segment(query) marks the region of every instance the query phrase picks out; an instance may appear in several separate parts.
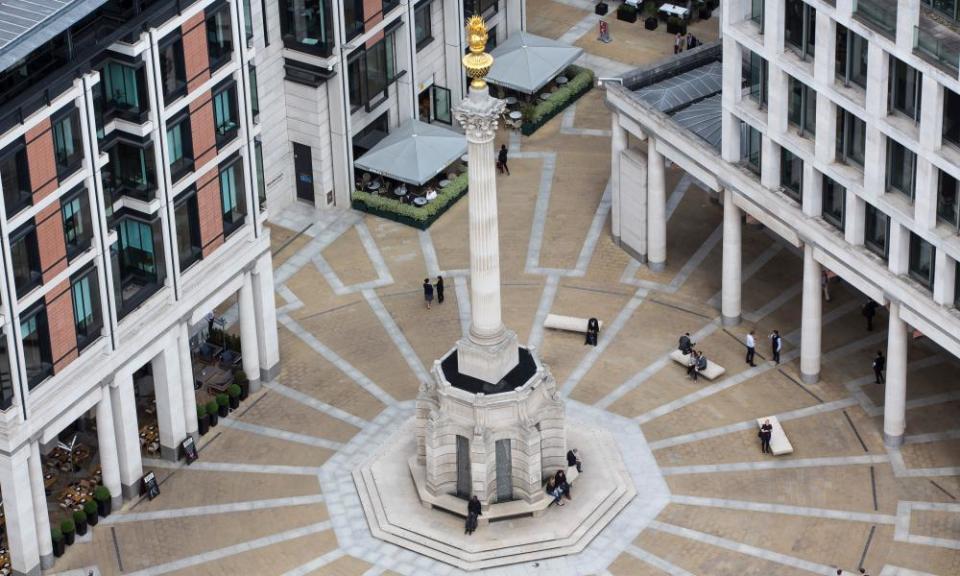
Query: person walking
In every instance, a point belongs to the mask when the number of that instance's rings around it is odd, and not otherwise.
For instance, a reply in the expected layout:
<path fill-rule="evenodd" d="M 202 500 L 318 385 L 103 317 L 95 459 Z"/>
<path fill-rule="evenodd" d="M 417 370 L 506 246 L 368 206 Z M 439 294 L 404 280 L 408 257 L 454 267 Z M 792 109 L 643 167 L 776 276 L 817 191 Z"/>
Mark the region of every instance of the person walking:
<path fill-rule="evenodd" d="M 876 302 L 871 299 L 869 299 L 864 305 L 862 309 L 862 315 L 866 318 L 867 322 L 867 330 L 872 332 L 873 328 L 873 320 L 876 315 L 878 306 Z"/>
<path fill-rule="evenodd" d="M 588 320 L 586 336 L 585 345 L 597 346 L 597 342 L 599 329 L 599 323 L 597 319 L 592 317 Z"/>
<path fill-rule="evenodd" d="M 444 284 L 442 276 L 438 275 L 436 283 L 435 288 L 437 299 L 438 304 L 442 304 L 444 301 Z"/>
<path fill-rule="evenodd" d="M 756 366 L 754 362 L 755 352 L 755 331 L 751 330 L 746 337 L 746 348 L 747 348 L 745 361 L 752 367 Z"/>
<path fill-rule="evenodd" d="M 477 496 L 473 495 L 468 503 L 468 514 L 466 522 L 465 531 L 466 534 L 471 535 L 476 530 L 478 523 L 478 518 L 482 513 L 482 506 Z"/>
<path fill-rule="evenodd" d="M 772 357 L 776 364 L 780 364 L 780 354 L 782 347 L 782 339 L 780 335 L 778 330 L 774 330 L 769 336 L 771 341 Z"/>
<path fill-rule="evenodd" d="M 682 52 L 683 42 L 683 38 L 679 31 L 675 37 L 674 54 L 678 54 Z"/>
<path fill-rule="evenodd" d="M 829 288 L 829 277 L 826 270 L 821 270 L 821 285 L 825 301 L 830 302 L 831 298 Z"/>
<path fill-rule="evenodd" d="M 766 419 L 760 429 L 758 435 L 761 441 L 761 445 L 762 453 L 767 454 L 773 454 L 770 446 L 770 442 L 772 435 L 772 426 L 770 423 L 769 419 Z"/>
<path fill-rule="evenodd" d="M 878 351 L 872 365 L 875 376 L 875 384 L 884 384 L 885 357 L 883 355 L 882 351 Z"/>
<path fill-rule="evenodd" d="M 504 172 L 508 175 L 511 175 L 508 166 L 508 151 L 506 145 L 502 145 L 498 153 L 498 164 L 500 167 L 502 172 Z"/>
<path fill-rule="evenodd" d="M 424 298 L 428 311 L 431 307 L 431 304 L 434 298 L 434 286 L 430 283 L 429 278 L 425 278 L 423 285 Z"/>

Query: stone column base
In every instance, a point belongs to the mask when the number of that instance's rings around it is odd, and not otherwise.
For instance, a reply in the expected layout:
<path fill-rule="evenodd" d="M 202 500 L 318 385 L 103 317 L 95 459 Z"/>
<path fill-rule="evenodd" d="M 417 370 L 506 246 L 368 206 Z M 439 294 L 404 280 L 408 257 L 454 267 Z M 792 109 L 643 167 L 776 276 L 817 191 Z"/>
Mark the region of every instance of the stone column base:
<path fill-rule="evenodd" d="M 254 379 L 248 379 L 248 385 L 249 393 L 252 394 L 258 392 L 261 388 L 261 380 L 258 378 Z"/>
<path fill-rule="evenodd" d="M 160 454 L 162 459 L 172 462 L 177 462 L 179 459 L 179 446 L 171 447 L 161 444 L 160 449 Z"/>
<path fill-rule="evenodd" d="M 899 448 L 903 443 L 904 439 L 903 434 L 897 435 L 890 435 L 884 432 L 884 445 L 889 448 Z"/>
<path fill-rule="evenodd" d="M 820 372 L 812 374 L 801 373 L 801 381 L 805 384 L 815 384 L 819 382 L 820 378 Z"/>
<path fill-rule="evenodd" d="M 120 495 L 115 495 L 111 497 L 111 514 L 115 513 L 121 509 L 123 505 L 124 499 L 124 495 L 122 494 Z"/>
<path fill-rule="evenodd" d="M 25 572 L 13 569 L 11 573 L 15 576 L 41 576 L 41 567 L 39 563 L 37 565 Z"/>
<path fill-rule="evenodd" d="M 40 556 L 40 567 L 44 570 L 51 568 L 54 564 L 55 559 L 52 552 L 49 554 Z"/>
<path fill-rule="evenodd" d="M 280 362 L 276 362 L 274 365 L 268 368 L 260 367 L 260 382 L 269 382 L 275 380 L 278 376 L 280 372 Z"/>
<path fill-rule="evenodd" d="M 741 322 L 741 315 L 731 316 L 725 316 L 725 314 L 722 318 L 722 325 L 726 327 L 738 326 Z"/>
<path fill-rule="evenodd" d="M 661 272 L 665 270 L 666 266 L 666 261 L 659 262 L 655 262 L 649 261 L 648 260 L 647 265 L 650 270 L 654 272 Z"/>
<path fill-rule="evenodd" d="M 513 330 L 505 329 L 503 337 L 498 341 L 488 344 L 478 344 L 472 341 L 469 337 L 460 339 L 457 344 L 458 364 L 458 371 L 462 374 L 493 384 L 499 383 L 519 362 L 519 347 L 517 335 Z"/>
<path fill-rule="evenodd" d="M 122 498 L 124 499 L 132 499 L 138 497 L 140 494 L 140 484 L 139 479 L 135 484 L 131 485 L 121 484 Z"/>

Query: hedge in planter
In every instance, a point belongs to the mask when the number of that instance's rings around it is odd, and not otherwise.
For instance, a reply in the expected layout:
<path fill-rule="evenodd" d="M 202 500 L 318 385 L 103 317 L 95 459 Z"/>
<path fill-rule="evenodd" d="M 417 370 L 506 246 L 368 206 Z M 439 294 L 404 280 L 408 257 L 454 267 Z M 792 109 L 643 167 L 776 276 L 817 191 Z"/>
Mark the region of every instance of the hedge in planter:
<path fill-rule="evenodd" d="M 54 527 L 51 530 L 51 535 L 53 546 L 53 552 L 55 557 L 61 557 L 65 551 L 65 543 L 64 536 L 60 528 Z"/>
<path fill-rule="evenodd" d="M 210 417 L 207 411 L 206 405 L 202 404 L 198 404 L 197 407 L 198 429 L 199 434 L 202 436 L 209 432 L 210 424 Z"/>
<path fill-rule="evenodd" d="M 71 519 L 67 519 L 62 522 L 60 528 L 62 532 L 66 545 L 71 545 L 75 542 L 76 529 L 74 521 Z"/>
<path fill-rule="evenodd" d="M 234 381 L 240 388 L 241 392 L 239 397 L 240 401 L 246 400 L 249 394 L 249 380 L 246 374 L 241 368 L 233 372 Z"/>
<path fill-rule="evenodd" d="M 87 523 L 91 526 L 96 526 L 99 520 L 98 505 L 94 500 L 88 500 L 83 506 L 84 512 L 86 516 Z"/>
<path fill-rule="evenodd" d="M 77 535 L 82 536 L 86 535 L 87 529 L 87 524 L 86 513 L 82 510 L 77 510 L 72 513 L 74 523 Z"/>
<path fill-rule="evenodd" d="M 594 75 L 591 70 L 573 65 L 566 70 L 564 75 L 571 79 L 566 85 L 556 90 L 550 98 L 524 110 L 524 122 L 522 126 L 522 133 L 526 136 L 530 135 L 592 88 L 594 84 Z"/>
<path fill-rule="evenodd" d="M 94 491 L 94 498 L 97 503 L 98 514 L 103 517 L 109 516 L 112 511 L 112 496 L 107 488 L 102 485 L 98 485 Z"/>
<path fill-rule="evenodd" d="M 229 413 L 229 396 L 224 393 L 220 393 L 216 395 L 216 404 L 218 408 L 218 413 L 219 417 L 227 417 Z"/>
<path fill-rule="evenodd" d="M 214 400 L 210 400 L 206 405 L 206 410 L 208 415 L 210 419 L 210 427 L 216 427 L 218 423 L 218 403 Z"/>
<path fill-rule="evenodd" d="M 617 19 L 623 21 L 630 23 L 636 22 L 637 18 L 637 8 L 634 6 L 623 2 L 617 9 Z"/>
<path fill-rule="evenodd" d="M 456 177 L 445 187 L 440 190 L 435 199 L 422 207 L 404 203 L 394 198 L 382 196 L 359 190 L 355 190 L 352 196 L 352 208 L 395 221 L 424 231 L 453 205 L 458 200 L 467 193 L 468 181 L 468 173 L 464 172 Z"/>
<path fill-rule="evenodd" d="M 235 383 L 228 386 L 227 391 L 229 402 L 229 406 L 231 410 L 236 410 L 239 406 L 241 391 L 240 386 Z"/>
<path fill-rule="evenodd" d="M 679 32 L 681 35 L 685 35 L 687 32 L 687 25 L 685 21 L 680 18 L 676 16 L 670 16 L 667 21 L 667 32 L 671 34 L 675 34 Z"/>

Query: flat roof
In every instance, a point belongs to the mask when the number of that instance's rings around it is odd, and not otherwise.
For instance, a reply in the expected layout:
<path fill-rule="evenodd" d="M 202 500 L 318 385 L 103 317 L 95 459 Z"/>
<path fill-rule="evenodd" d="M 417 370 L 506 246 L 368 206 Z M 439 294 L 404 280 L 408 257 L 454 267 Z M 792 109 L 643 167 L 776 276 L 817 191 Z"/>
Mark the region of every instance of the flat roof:
<path fill-rule="evenodd" d="M 5 70 L 24 58 L 39 47 L 104 4 L 108 0 L 0 0 L 0 71 Z"/>

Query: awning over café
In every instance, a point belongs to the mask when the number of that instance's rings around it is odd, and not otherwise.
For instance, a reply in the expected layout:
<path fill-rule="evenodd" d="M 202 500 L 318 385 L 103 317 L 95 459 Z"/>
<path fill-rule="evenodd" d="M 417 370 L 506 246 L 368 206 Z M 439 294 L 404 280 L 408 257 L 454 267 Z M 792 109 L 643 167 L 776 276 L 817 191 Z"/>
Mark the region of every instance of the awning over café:
<path fill-rule="evenodd" d="M 467 143 L 464 135 L 449 128 L 410 119 L 384 138 L 354 163 L 356 168 L 384 176 L 419 187 L 444 170 L 467 151 Z"/>
<path fill-rule="evenodd" d="M 494 58 L 494 63 L 486 78 L 487 82 L 528 94 L 533 94 L 549 82 L 577 59 L 583 53 L 582 49 L 559 41 L 534 35 L 521 31 L 512 35 L 502 44 L 496 47 L 491 54 Z"/>

